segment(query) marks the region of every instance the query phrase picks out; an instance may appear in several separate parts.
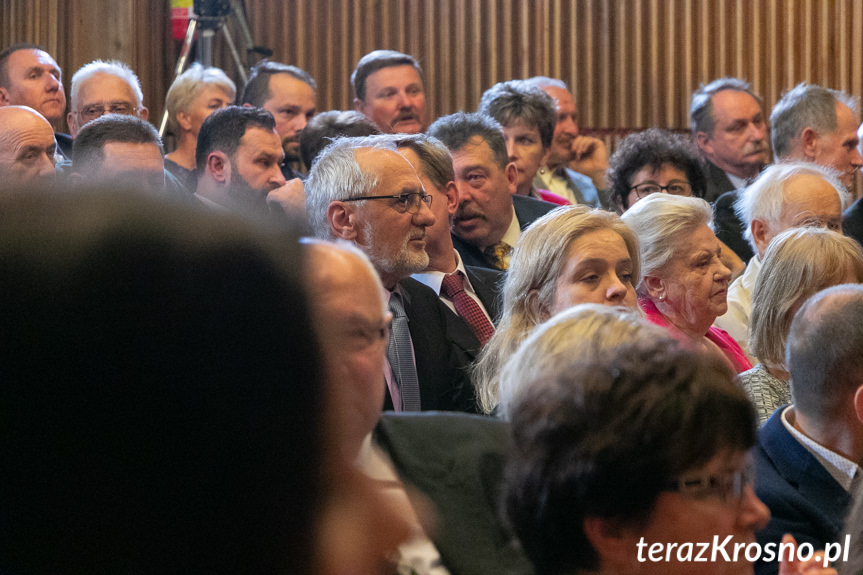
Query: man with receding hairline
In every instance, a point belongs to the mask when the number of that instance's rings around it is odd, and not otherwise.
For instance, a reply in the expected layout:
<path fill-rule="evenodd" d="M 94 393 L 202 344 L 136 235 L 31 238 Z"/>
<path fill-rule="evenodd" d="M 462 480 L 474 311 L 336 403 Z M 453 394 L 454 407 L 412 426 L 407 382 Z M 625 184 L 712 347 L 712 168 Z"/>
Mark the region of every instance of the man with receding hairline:
<path fill-rule="evenodd" d="M 53 181 L 55 175 L 54 162 L 54 154 L 56 146 L 53 130 L 47 120 L 34 110 L 25 106 L 2 106 L 0 110 L 0 187 L 14 189 L 31 184 L 45 183 Z"/>

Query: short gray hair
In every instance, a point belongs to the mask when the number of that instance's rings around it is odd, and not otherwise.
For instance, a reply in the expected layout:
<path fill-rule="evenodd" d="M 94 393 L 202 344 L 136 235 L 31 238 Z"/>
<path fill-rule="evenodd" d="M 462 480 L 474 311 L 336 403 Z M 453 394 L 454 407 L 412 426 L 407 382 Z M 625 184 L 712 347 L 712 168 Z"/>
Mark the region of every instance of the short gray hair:
<path fill-rule="evenodd" d="M 469 143 L 474 136 L 480 137 L 491 149 L 496 164 L 503 170 L 509 162 L 509 158 L 503 133 L 503 129 L 499 122 L 487 114 L 458 112 L 437 119 L 427 130 L 428 134 L 441 140 L 451 152 L 456 152 Z"/>
<path fill-rule="evenodd" d="M 841 103 L 846 105 L 857 114 L 859 106 L 858 99 L 840 91 L 826 88 L 813 84 L 800 83 L 792 89 L 786 92 L 773 108 L 770 117 L 772 133 L 772 147 L 777 158 L 785 158 L 791 151 L 792 141 L 800 136 L 801 132 L 807 127 L 811 128 L 820 135 L 832 133 L 838 129 L 836 104 Z"/>
<path fill-rule="evenodd" d="M 616 232 L 623 240 L 632 261 L 633 283 L 637 283 L 640 271 L 638 241 L 634 233 L 616 214 L 584 205 L 571 205 L 557 208 L 533 222 L 522 235 L 514 250 L 503 288 L 503 301 L 501 318 L 495 333 L 483 349 L 473 368 L 472 374 L 480 407 L 486 412 L 491 412 L 498 400 L 498 380 L 500 368 L 534 327 L 547 319 L 556 295 L 557 280 L 565 269 L 570 244 L 586 233 L 607 229 Z"/>
<path fill-rule="evenodd" d="M 711 135 L 715 127 L 712 98 L 717 93 L 728 90 L 746 93 L 755 99 L 761 107 L 762 100 L 752 89 L 748 82 L 734 77 L 725 77 L 713 81 L 706 85 L 703 84 L 693 93 L 690 106 L 690 124 L 693 135 L 702 132 Z"/>
<path fill-rule="evenodd" d="M 667 331 L 647 321 L 639 311 L 628 308 L 587 303 L 577 305 L 561 312 L 534 329 L 504 365 L 499 380 L 500 391 L 499 416 L 508 420 L 512 408 L 528 384 L 546 377 L 569 372 L 576 364 L 592 360 L 600 354 L 627 344 L 640 342 L 647 343 L 668 340 L 668 346 L 677 346 L 676 342 L 670 338 Z"/>
<path fill-rule="evenodd" d="M 681 245 L 687 241 L 692 233 L 702 224 L 712 228 L 712 210 L 709 203 L 700 198 L 678 196 L 667 194 L 652 194 L 637 202 L 620 217 L 637 235 L 640 248 L 642 271 L 642 280 L 637 287 L 639 295 L 646 295 L 643 278 L 649 276 L 657 276 L 677 252 Z"/>
<path fill-rule="evenodd" d="M 804 299 L 827 287 L 841 283 L 850 271 L 858 282 L 863 282 L 863 250 L 856 241 L 839 233 L 821 228 L 793 228 L 780 234 L 773 239 L 768 247 L 753 291 L 750 324 L 750 348 L 762 363 L 784 366 L 786 340 L 794 312 L 802 303 Z"/>
<path fill-rule="evenodd" d="M 553 87 L 563 89 L 569 91 L 567 84 L 563 80 L 552 78 L 545 76 L 535 76 L 525 80 L 528 85 L 537 87 L 543 89 L 547 87 Z"/>
<path fill-rule="evenodd" d="M 81 84 L 92 77 L 97 74 L 107 74 L 116 76 L 125 81 L 131 87 L 136 99 L 135 105 L 139 107 L 143 105 L 143 94 L 139 79 L 132 69 L 124 62 L 117 60 L 111 60 L 107 61 L 99 60 L 95 60 L 78 69 L 72 77 L 70 95 L 72 109 L 76 108 L 78 96 Z"/>
<path fill-rule="evenodd" d="M 316 237 L 323 239 L 334 239 L 327 216 L 329 205 L 334 201 L 369 195 L 381 183 L 376 175 L 362 170 L 356 158 L 357 151 L 367 148 L 397 151 L 394 135 L 376 135 L 362 138 L 337 138 L 320 153 L 313 166 L 305 183 L 306 201 L 306 210 L 312 231 Z"/>
<path fill-rule="evenodd" d="M 751 185 L 739 191 L 734 207 L 736 214 L 745 227 L 744 237 L 757 255 L 758 251 L 751 229 L 752 221 L 756 219 L 764 221 L 775 234 L 779 226 L 784 199 L 784 190 L 789 182 L 799 176 L 808 175 L 822 178 L 834 188 L 839 196 L 843 210 L 849 206 L 850 197 L 834 170 L 811 162 L 790 160 L 778 162 L 767 167 Z"/>
<path fill-rule="evenodd" d="M 792 321 L 786 352 L 786 361 L 790 375 L 791 392 L 795 408 L 818 424 L 829 421 L 849 402 L 850 396 L 859 386 L 863 368 L 863 328 L 863 286 L 856 284 L 844 284 L 831 287 L 818 293 L 805 302 Z"/>
<path fill-rule="evenodd" d="M 191 67 L 176 78 L 169 88 L 166 98 L 166 107 L 168 114 L 168 128 L 174 135 L 179 135 L 179 126 L 176 115 L 180 112 L 187 113 L 194 100 L 205 86 L 209 84 L 218 87 L 229 96 L 232 104 L 236 96 L 236 85 L 221 69 L 213 67 L 204 67 L 199 63 L 194 63 Z"/>

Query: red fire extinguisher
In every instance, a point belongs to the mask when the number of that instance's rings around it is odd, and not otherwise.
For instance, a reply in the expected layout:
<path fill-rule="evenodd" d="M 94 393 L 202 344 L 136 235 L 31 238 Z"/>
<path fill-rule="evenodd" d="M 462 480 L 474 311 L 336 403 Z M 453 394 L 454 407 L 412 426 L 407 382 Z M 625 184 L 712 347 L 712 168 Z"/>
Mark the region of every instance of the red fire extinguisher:
<path fill-rule="evenodd" d="M 171 19 L 172 35 L 175 40 L 180 41 L 184 39 L 193 10 L 193 0 L 170 0 L 170 15 Z"/>

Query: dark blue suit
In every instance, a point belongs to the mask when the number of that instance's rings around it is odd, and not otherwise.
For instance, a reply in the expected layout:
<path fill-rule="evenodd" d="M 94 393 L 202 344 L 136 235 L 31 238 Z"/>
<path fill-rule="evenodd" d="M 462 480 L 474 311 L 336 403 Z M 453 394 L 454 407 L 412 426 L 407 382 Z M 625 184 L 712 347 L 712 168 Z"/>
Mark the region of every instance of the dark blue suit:
<path fill-rule="evenodd" d="M 813 455 L 786 430 L 780 419 L 784 407 L 777 410 L 759 431 L 758 444 L 754 449 L 756 494 L 770 508 L 771 520 L 765 529 L 756 534 L 758 542 L 763 545 L 769 542 L 779 543 L 784 533 L 791 533 L 799 543 L 810 542 L 816 550 L 823 549 L 827 542 L 842 542 L 842 525 L 851 500 L 850 495 L 828 472 Z M 774 574 L 778 572 L 778 563 L 765 563 L 760 561 L 755 564 L 756 575 Z"/>
<path fill-rule="evenodd" d="M 522 231 L 526 229 L 532 222 L 554 209 L 560 207 L 555 204 L 526 196 L 514 195 L 512 199 L 516 217 Z M 471 266 L 490 269 L 495 269 L 486 260 L 482 252 L 474 245 L 465 241 L 453 234 L 453 243 L 455 248 L 459 253 L 465 266 Z"/>

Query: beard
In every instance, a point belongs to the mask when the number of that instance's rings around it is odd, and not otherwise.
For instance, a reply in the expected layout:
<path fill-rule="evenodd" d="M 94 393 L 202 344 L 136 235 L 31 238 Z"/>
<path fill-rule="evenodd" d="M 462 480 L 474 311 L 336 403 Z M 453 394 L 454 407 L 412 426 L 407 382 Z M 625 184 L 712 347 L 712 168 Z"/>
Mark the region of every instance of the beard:
<path fill-rule="evenodd" d="M 268 210 L 266 199 L 270 189 L 268 188 L 261 189 L 255 188 L 248 183 L 240 174 L 235 163 L 231 161 L 231 171 L 232 175 L 230 184 L 229 193 L 233 205 L 237 207 L 240 212 L 247 215 L 264 215 Z"/>
<path fill-rule="evenodd" d="M 419 231 L 411 230 L 397 250 L 387 250 L 375 240 L 371 224 L 366 224 L 360 231 L 359 238 L 365 251 L 374 265 L 387 274 L 401 279 L 424 270 L 429 266 L 429 256 L 425 249 L 418 251 L 411 250 L 409 244 L 410 240 L 424 238 L 426 233 L 424 227 Z"/>

